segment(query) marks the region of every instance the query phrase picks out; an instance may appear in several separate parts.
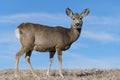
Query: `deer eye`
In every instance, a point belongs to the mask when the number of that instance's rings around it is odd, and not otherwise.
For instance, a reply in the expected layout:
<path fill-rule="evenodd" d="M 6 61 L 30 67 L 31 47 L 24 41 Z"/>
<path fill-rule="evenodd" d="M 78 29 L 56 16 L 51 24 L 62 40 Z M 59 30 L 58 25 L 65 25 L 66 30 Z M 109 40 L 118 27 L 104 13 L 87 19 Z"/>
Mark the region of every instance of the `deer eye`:
<path fill-rule="evenodd" d="M 79 17 L 80 20 L 82 20 L 82 17 Z"/>
<path fill-rule="evenodd" d="M 75 20 L 75 17 L 73 15 L 72 20 Z"/>
<path fill-rule="evenodd" d="M 75 20 L 75 18 L 72 19 Z"/>

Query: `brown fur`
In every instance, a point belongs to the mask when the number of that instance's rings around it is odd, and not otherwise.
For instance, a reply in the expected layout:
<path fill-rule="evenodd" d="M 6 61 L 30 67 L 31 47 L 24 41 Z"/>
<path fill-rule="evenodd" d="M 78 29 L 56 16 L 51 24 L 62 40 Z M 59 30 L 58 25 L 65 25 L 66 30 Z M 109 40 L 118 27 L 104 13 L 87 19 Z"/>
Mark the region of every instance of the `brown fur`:
<path fill-rule="evenodd" d="M 42 25 L 30 23 L 22 23 L 18 28 L 20 31 L 20 39 L 22 46 L 23 47 L 28 49 L 28 51 L 32 49 L 39 51 L 56 51 L 56 48 L 60 48 L 61 50 L 65 50 L 69 48 L 72 43 L 79 37 L 79 34 L 80 30 L 78 30 L 71 28 L 70 29 L 61 27 L 60 26 L 54 27 L 50 27 Z"/>
<path fill-rule="evenodd" d="M 18 74 L 18 65 L 20 56 L 24 54 L 25 52 L 26 54 L 26 60 L 28 63 L 34 76 L 36 76 L 34 72 L 33 71 L 32 65 L 31 65 L 30 61 L 30 57 L 33 50 L 45 52 L 49 52 L 50 54 L 50 62 L 48 72 L 47 74 L 49 75 L 50 68 L 52 63 L 52 60 L 54 56 L 55 52 L 57 52 L 58 56 L 58 58 L 60 66 L 59 70 L 60 72 L 60 76 L 63 77 L 62 72 L 62 51 L 69 49 L 72 43 L 77 40 L 80 34 L 82 26 L 82 18 L 88 14 L 90 10 L 86 9 L 80 14 L 76 13 L 75 15 L 68 7 L 66 10 L 66 14 L 71 17 L 71 18 L 73 21 L 71 25 L 71 28 L 66 28 L 59 26 L 54 27 L 37 24 L 31 23 L 23 23 L 18 26 L 16 30 L 16 34 L 22 46 L 22 47 L 18 53 L 16 55 L 16 74 Z"/>

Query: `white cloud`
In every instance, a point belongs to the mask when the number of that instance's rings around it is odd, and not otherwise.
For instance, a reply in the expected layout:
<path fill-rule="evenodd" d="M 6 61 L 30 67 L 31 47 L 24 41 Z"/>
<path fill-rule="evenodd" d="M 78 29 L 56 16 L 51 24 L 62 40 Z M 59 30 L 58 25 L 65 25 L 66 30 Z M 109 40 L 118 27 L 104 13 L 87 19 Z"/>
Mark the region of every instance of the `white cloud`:
<path fill-rule="evenodd" d="M 45 24 L 45 23 L 54 25 L 61 24 L 66 24 L 64 23 L 69 22 L 70 19 L 66 19 L 69 18 L 64 14 L 55 14 L 41 13 L 26 13 L 22 14 L 15 14 L 11 15 L 1 16 L 0 21 L 0 23 L 13 23 L 28 22 L 35 22 Z"/>
<path fill-rule="evenodd" d="M 15 36 L 14 32 L 2 32 L 0 36 L 1 37 L 0 42 L 1 43 L 15 43 L 17 41 L 17 37 L 16 39 Z"/>
<path fill-rule="evenodd" d="M 103 42 L 116 42 L 120 41 L 120 36 L 119 36 L 115 34 L 104 32 L 90 31 L 85 31 L 82 33 L 82 37 L 87 38 L 94 40 L 95 40 Z"/>
<path fill-rule="evenodd" d="M 113 68 L 119 68 L 120 67 L 119 63 L 120 65 L 119 58 L 117 57 L 105 57 L 93 58 L 89 56 L 78 54 L 72 53 L 68 53 L 70 54 L 64 54 L 63 57 L 63 66 L 66 68 L 86 68 L 84 69 L 93 68 L 100 68 L 104 69 Z M 66 58 L 64 61 L 64 56 Z M 68 65 L 65 65 L 66 64 Z"/>
<path fill-rule="evenodd" d="M 0 19 L 0 23 L 11 23 L 26 22 L 30 21 L 35 22 L 43 22 L 54 23 L 58 24 L 56 23 L 66 23 L 70 22 L 70 19 L 65 15 L 67 14 L 56 14 L 42 13 L 20 13 L 22 14 L 17 14 L 2 16 L 0 16 L 1 17 Z M 109 16 L 88 16 L 85 18 L 85 22 L 88 24 L 92 24 L 103 25 L 120 25 L 120 16 L 114 16 L 116 17 L 111 16 L 113 17 Z"/>
<path fill-rule="evenodd" d="M 113 16 L 115 17 L 111 16 L 113 17 L 109 16 L 88 16 L 86 20 L 87 23 L 90 24 L 104 25 L 120 25 L 120 16 Z"/>

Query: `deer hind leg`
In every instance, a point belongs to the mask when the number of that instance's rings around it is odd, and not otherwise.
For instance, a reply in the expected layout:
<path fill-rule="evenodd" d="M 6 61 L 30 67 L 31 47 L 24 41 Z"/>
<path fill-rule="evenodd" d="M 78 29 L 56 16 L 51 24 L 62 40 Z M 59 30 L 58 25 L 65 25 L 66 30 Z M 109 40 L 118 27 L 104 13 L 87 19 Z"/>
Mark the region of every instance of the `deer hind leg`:
<path fill-rule="evenodd" d="M 48 77 L 49 76 L 51 67 L 53 60 L 53 56 L 54 58 L 55 53 L 56 52 L 53 51 L 49 52 L 49 65 L 47 73 Z"/>
<path fill-rule="evenodd" d="M 24 49 L 22 47 L 20 51 L 19 50 L 15 57 L 15 77 L 20 77 L 19 72 L 19 67 L 18 69 L 19 61 L 20 57 L 25 53 Z"/>
<path fill-rule="evenodd" d="M 59 66 L 59 73 L 62 78 L 64 78 L 63 74 L 62 73 L 62 51 L 59 49 L 55 50 L 57 51 L 58 58 Z"/>
<path fill-rule="evenodd" d="M 28 64 L 32 73 L 35 78 L 37 78 L 35 77 L 39 78 L 35 73 L 30 60 L 31 55 L 32 51 L 33 50 L 31 50 L 27 52 L 25 56 L 26 61 Z"/>

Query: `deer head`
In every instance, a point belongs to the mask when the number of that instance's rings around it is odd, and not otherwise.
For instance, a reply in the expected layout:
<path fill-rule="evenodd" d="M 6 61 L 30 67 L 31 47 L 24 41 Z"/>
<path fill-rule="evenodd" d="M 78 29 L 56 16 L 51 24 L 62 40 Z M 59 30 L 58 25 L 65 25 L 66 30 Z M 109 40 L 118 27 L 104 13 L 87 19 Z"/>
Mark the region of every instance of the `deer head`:
<path fill-rule="evenodd" d="M 66 14 L 70 17 L 71 17 L 72 21 L 71 27 L 76 29 L 80 29 L 82 27 L 83 21 L 82 22 L 83 17 L 87 16 L 89 13 L 89 9 L 87 8 L 81 13 L 73 13 L 71 9 L 67 8 L 66 10 Z"/>

